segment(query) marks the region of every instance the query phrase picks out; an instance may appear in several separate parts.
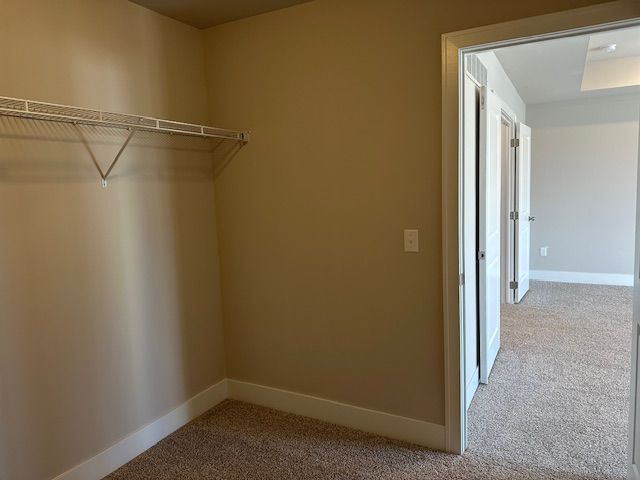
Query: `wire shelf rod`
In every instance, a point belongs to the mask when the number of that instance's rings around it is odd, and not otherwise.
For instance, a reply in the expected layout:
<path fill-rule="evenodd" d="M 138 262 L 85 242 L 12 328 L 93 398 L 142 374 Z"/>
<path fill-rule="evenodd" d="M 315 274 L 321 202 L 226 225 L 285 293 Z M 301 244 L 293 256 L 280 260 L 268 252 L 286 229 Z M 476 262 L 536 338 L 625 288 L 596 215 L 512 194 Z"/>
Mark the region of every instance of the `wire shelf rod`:
<path fill-rule="evenodd" d="M 215 138 L 223 140 L 233 140 L 245 145 L 249 140 L 249 134 L 244 132 L 145 116 L 117 113 L 49 103 L 39 102 L 8 97 L 0 97 L 0 115 L 5 116 L 66 123 L 77 125 L 87 125 L 150 132 L 205 138 Z"/>

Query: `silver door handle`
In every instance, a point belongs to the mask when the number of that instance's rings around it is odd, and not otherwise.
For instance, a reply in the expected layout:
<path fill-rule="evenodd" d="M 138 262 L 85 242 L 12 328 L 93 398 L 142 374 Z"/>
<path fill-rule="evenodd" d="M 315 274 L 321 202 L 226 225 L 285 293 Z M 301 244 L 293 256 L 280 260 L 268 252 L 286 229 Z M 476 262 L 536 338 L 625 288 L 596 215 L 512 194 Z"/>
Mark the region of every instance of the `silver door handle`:
<path fill-rule="evenodd" d="M 534 216 L 529 216 L 528 219 L 530 222 L 534 222 L 536 219 L 536 217 Z"/>

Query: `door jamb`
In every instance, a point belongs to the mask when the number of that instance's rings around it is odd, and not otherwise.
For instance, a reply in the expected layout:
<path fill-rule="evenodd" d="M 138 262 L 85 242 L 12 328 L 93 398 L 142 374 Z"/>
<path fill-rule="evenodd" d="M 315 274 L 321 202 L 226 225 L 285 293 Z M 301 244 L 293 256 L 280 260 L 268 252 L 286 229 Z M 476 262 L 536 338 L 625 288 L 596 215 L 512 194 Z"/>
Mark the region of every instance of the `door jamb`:
<path fill-rule="evenodd" d="M 565 37 L 640 25 L 640 4 L 634 0 L 620 0 L 588 7 L 518 20 L 442 35 L 442 141 L 443 267 L 444 364 L 445 382 L 445 446 L 447 451 L 462 454 L 466 447 L 466 411 L 464 403 L 464 363 L 462 302 L 464 290 L 461 267 L 463 240 L 461 236 L 462 204 L 460 196 L 462 191 L 461 165 L 462 157 L 462 116 L 461 87 L 464 73 L 463 54 L 472 52 L 548 39 Z"/>
<path fill-rule="evenodd" d="M 515 153 L 515 147 L 510 143 L 517 136 L 517 117 L 502 105 L 502 121 L 507 124 L 509 131 L 509 140 L 507 168 L 508 182 L 507 193 L 509 197 L 509 211 L 515 211 L 516 203 L 516 177 L 517 169 Z M 506 279 L 501 287 L 505 289 L 505 295 L 506 303 L 512 304 L 516 303 L 516 297 L 515 290 L 510 288 L 510 282 L 516 280 L 515 275 L 515 256 L 516 252 L 515 237 L 515 220 L 511 220 L 507 222 L 506 237 L 507 246 L 506 250 L 507 254 Z M 504 239 L 501 232 L 501 242 Z M 502 186 L 502 177 L 501 179 L 501 188 Z"/>

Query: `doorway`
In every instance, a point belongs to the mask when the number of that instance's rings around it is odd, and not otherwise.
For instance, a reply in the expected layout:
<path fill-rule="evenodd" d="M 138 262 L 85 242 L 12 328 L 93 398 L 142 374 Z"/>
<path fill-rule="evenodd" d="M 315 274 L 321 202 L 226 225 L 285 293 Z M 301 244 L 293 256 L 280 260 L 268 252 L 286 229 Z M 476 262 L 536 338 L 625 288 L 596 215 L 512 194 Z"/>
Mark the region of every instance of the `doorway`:
<path fill-rule="evenodd" d="M 590 90 L 573 77 L 574 65 L 604 45 L 618 44 L 627 49 L 627 38 L 640 38 L 640 28 L 630 28 L 566 39 L 556 39 L 472 54 L 465 58 L 465 76 L 472 78 L 480 99 L 465 82 L 465 95 L 478 102 L 471 120 L 465 119 L 465 140 L 478 146 L 477 153 L 464 157 L 464 177 L 477 177 L 467 195 L 477 198 L 477 208 L 463 214 L 477 217 L 477 232 L 468 233 L 464 243 L 465 259 L 477 251 L 477 338 L 470 338 L 469 346 L 477 342 L 477 351 L 471 349 L 464 364 L 478 370 L 478 387 L 466 395 L 471 456 L 507 454 L 511 462 L 527 462 L 554 472 L 563 466 L 578 474 L 617 478 L 624 473 L 627 423 L 628 395 L 632 294 L 630 286 L 613 287 L 594 280 L 598 274 L 633 274 L 633 241 L 638 148 L 637 136 L 640 108 L 640 85 Z M 569 264 L 574 272 L 594 264 L 606 270 L 583 271 L 594 279 L 590 283 L 571 281 L 560 283 L 533 275 L 538 281 L 530 282 L 532 260 L 535 267 L 561 272 Z M 541 260 L 531 250 L 532 201 L 543 213 L 533 241 L 552 253 Z M 618 57 L 610 54 L 597 62 L 615 63 Z M 532 188 L 532 148 L 535 143 L 533 170 L 536 181 Z M 583 66 L 586 79 L 590 65 L 587 58 Z M 574 408 L 582 409 L 580 417 L 570 415 Z M 528 449 L 535 453 L 535 459 L 526 459 Z M 478 358 L 476 365 L 468 363 L 473 354 Z M 546 79 L 544 71 L 553 71 L 553 78 Z M 537 431 L 535 436 L 526 436 L 529 430 Z M 614 154 L 611 144 L 619 146 Z"/>
<path fill-rule="evenodd" d="M 553 38 L 569 37 L 582 34 L 593 33 L 616 28 L 623 26 L 627 27 L 638 22 L 625 22 L 618 24 L 601 25 L 596 27 L 591 27 L 577 31 L 567 32 L 553 35 Z M 465 426 L 466 420 L 466 412 L 464 408 L 461 411 L 459 437 L 461 441 L 461 451 L 466 447 L 466 441 L 465 436 L 466 430 Z M 462 176 L 461 187 L 464 187 L 462 192 L 460 204 L 463 213 L 469 205 L 464 193 L 467 183 L 463 174 Z M 470 282 L 465 270 L 461 270 L 464 275 L 461 279 L 459 288 L 462 293 L 469 289 L 469 284 L 474 282 Z M 460 306 L 462 313 L 464 320 L 469 312 L 466 303 L 467 297 L 463 295 L 460 296 L 461 302 Z M 465 396 L 468 377 L 462 377 L 464 381 L 461 383 L 463 392 L 463 400 L 462 405 L 466 405 L 469 400 Z M 463 340 L 462 345 L 465 346 L 465 334 L 469 331 L 468 326 L 464 321 L 461 324 L 461 331 L 463 334 Z M 455 416 L 455 410 L 449 409 L 449 414 L 454 416 L 448 418 L 448 425 L 454 424 L 453 430 L 455 431 L 455 422 L 451 421 Z M 463 53 L 471 53 L 480 52 L 482 48 L 472 47 Z M 503 125 L 501 116 L 499 121 L 500 129 L 506 131 L 506 125 Z M 501 273 L 507 271 L 507 266 L 502 262 L 500 270 Z M 476 293 L 482 296 L 483 294 L 480 290 L 480 286 L 476 284 Z M 502 299 L 507 300 L 508 296 L 504 288 L 501 293 L 504 295 Z M 530 38 L 525 42 L 516 42 L 519 43 L 529 43 L 535 40 L 540 40 L 540 38 L 534 39 Z M 461 246 L 460 252 L 466 252 L 463 246 L 463 242 L 460 242 Z M 465 367 L 468 366 L 464 363 L 465 357 L 461 356 L 461 362 Z M 526 261 L 528 257 L 522 259 L 516 256 L 513 257 L 521 261 Z M 532 217 L 531 222 L 534 216 L 529 213 L 527 216 L 527 220 Z M 464 229 L 460 229 L 461 235 L 464 239 Z M 465 254 L 461 253 L 459 258 L 466 258 Z M 478 271 L 481 270 L 481 266 L 478 262 L 477 267 Z M 517 235 L 517 229 L 514 227 L 514 236 Z M 466 226 L 466 216 L 463 215 L 464 223 Z M 447 144 L 447 136 L 445 132 L 445 144 Z M 507 206 L 502 204 L 502 208 L 506 210 Z M 461 53 L 459 49 L 454 49 L 457 53 Z M 447 104 L 446 99 L 446 87 L 445 90 L 445 104 Z M 446 326 L 451 327 L 451 323 L 449 321 Z M 455 436 L 452 435 L 452 441 L 455 442 Z M 514 42 L 508 42 L 505 44 L 513 44 Z M 445 170 L 445 180 L 447 177 L 447 173 Z M 462 85 L 463 81 L 456 84 Z M 461 168 L 463 168 L 464 163 L 461 163 Z M 504 251 L 504 246 L 502 246 L 501 251 Z M 473 34 L 470 34 L 470 38 L 473 38 Z M 468 147 L 463 143 L 465 149 Z M 447 154 L 445 151 L 445 158 L 447 158 Z M 518 276 L 515 281 L 519 280 Z M 453 259 L 455 264 L 455 258 L 451 258 Z M 457 309 L 452 310 L 457 312 Z M 495 44 L 491 46 L 496 47 Z"/>

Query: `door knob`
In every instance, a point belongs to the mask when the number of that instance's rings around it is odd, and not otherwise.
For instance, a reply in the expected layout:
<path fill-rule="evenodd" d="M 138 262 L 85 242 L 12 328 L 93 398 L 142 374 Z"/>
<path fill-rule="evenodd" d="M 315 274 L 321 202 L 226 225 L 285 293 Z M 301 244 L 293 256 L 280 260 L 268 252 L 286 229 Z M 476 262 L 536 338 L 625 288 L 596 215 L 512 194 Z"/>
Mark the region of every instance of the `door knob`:
<path fill-rule="evenodd" d="M 535 216 L 529 216 L 528 218 L 530 222 L 536 221 L 534 220 L 536 219 Z"/>

